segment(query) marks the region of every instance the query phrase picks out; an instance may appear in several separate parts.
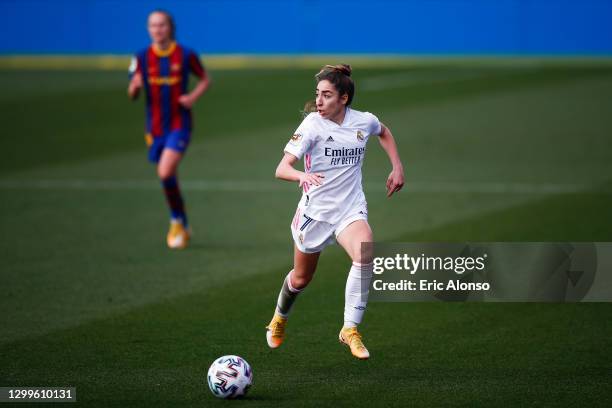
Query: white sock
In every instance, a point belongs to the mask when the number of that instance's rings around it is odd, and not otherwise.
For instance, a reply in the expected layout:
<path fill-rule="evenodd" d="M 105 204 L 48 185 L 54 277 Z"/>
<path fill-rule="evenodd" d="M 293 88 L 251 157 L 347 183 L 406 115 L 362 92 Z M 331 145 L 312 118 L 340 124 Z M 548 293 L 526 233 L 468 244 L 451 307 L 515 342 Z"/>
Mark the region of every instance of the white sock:
<path fill-rule="evenodd" d="M 369 289 L 373 271 L 373 263 L 364 264 L 353 262 L 347 280 L 345 291 L 344 326 L 345 327 L 354 327 L 361 323 L 367 303 L 369 293 Z"/>

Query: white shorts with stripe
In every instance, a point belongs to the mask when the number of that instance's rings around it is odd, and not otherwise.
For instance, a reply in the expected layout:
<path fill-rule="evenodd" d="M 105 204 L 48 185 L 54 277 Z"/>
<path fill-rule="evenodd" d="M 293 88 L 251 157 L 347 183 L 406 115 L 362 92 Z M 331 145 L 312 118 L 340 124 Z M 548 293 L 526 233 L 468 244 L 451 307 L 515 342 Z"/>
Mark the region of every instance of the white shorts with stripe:
<path fill-rule="evenodd" d="M 299 250 L 304 253 L 315 253 L 320 252 L 327 246 L 335 243 L 338 235 L 351 223 L 358 220 L 363 220 L 367 221 L 367 207 L 365 203 L 346 212 L 339 222 L 333 224 L 322 221 L 315 220 L 307 215 L 307 207 L 298 206 L 291 225 L 291 230 L 294 242 Z"/>

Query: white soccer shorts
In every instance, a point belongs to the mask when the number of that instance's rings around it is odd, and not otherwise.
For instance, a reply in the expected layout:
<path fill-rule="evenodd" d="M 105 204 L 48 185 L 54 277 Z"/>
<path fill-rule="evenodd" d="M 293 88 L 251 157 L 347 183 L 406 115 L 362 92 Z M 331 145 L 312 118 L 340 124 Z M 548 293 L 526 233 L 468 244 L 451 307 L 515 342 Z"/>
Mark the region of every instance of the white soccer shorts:
<path fill-rule="evenodd" d="M 314 220 L 305 213 L 303 208 L 298 205 L 295 215 L 291 224 L 291 230 L 294 242 L 299 250 L 304 253 L 315 253 L 320 252 L 327 246 L 335 243 L 338 235 L 351 223 L 358 220 L 363 220 L 367 221 L 367 206 L 359 206 L 348 212 L 341 219 L 338 223 L 333 224 L 323 221 Z"/>

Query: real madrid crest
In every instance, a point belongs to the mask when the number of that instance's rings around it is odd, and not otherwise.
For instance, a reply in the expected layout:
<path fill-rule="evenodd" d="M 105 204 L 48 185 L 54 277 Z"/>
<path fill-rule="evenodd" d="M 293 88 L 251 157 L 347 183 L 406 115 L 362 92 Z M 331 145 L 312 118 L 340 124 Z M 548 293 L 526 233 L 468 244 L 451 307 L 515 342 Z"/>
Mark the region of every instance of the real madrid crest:
<path fill-rule="evenodd" d="M 304 237 L 302 233 L 300 233 L 298 237 L 299 240 L 302 245 L 304 241 Z"/>
<path fill-rule="evenodd" d="M 359 141 L 363 141 L 364 139 L 363 133 L 359 130 L 358 129 L 356 136 Z"/>

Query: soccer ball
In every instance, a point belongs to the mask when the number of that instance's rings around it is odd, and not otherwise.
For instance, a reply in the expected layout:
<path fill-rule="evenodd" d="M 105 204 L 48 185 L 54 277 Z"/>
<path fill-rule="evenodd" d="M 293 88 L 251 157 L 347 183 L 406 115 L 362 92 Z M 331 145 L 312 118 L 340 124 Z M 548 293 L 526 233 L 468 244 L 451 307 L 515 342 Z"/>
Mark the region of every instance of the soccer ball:
<path fill-rule="evenodd" d="M 235 355 L 227 355 L 219 358 L 214 361 L 208 370 L 207 379 L 210 390 L 217 398 L 230 399 L 237 398 L 245 395 L 252 384 L 253 376 L 252 370 L 247 361 L 240 357 Z"/>

